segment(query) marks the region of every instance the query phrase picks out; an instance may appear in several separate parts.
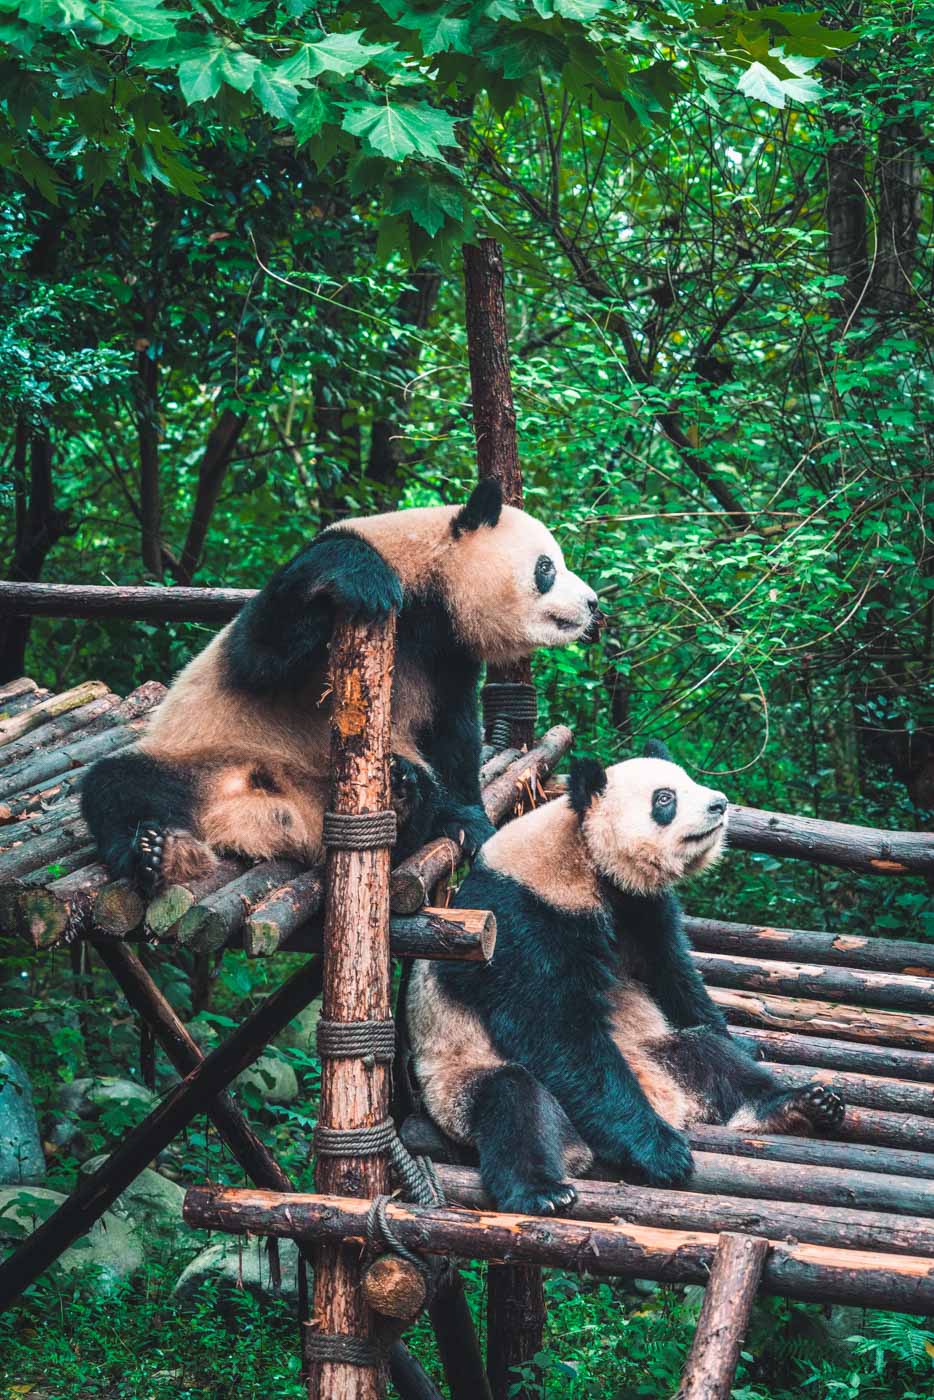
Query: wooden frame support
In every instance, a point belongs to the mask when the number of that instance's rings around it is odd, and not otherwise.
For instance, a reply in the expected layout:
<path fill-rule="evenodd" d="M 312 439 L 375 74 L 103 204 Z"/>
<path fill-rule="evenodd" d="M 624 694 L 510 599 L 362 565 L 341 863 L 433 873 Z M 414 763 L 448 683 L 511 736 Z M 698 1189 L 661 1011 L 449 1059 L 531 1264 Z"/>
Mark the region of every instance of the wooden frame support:
<path fill-rule="evenodd" d="M 332 811 L 349 819 L 386 811 L 390 805 L 389 769 L 391 686 L 396 619 L 354 624 L 339 615 L 333 634 L 330 659 Z M 368 848 L 331 847 L 327 856 L 322 1022 L 386 1021 L 391 1017 L 389 925 L 390 843 Z M 335 1240 L 320 1244 L 315 1257 L 312 1315 L 307 1342 L 309 1400 L 380 1400 L 385 1391 L 385 1371 L 382 1365 L 332 1359 L 313 1349 L 318 1338 L 349 1338 L 376 1347 L 378 1322 L 360 1290 L 360 1250 Z M 376 1058 L 323 1056 L 316 1181 L 319 1191 L 372 1198 L 389 1190 L 389 1165 L 386 1153 L 337 1155 L 326 1147 L 319 1130 L 344 1132 L 372 1128 L 389 1118 L 389 1066 Z"/>
<path fill-rule="evenodd" d="M 734 1233 L 722 1233 L 719 1238 L 693 1342 L 675 1400 L 729 1400 L 739 1358 L 740 1350 L 769 1249 L 768 1240 L 758 1237 Z"/>

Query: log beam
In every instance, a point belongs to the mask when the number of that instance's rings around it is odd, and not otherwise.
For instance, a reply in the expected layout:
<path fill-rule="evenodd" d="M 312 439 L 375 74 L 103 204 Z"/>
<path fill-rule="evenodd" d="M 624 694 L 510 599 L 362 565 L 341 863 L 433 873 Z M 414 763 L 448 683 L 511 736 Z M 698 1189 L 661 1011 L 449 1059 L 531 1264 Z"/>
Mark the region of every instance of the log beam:
<path fill-rule="evenodd" d="M 737 954 L 768 959 L 774 958 L 832 966 L 841 966 L 916 976 L 934 976 L 934 943 L 920 943 L 901 939 L 845 935 L 685 916 L 685 929 L 694 948 L 709 953 Z"/>
<path fill-rule="evenodd" d="M 601 1277 L 634 1276 L 665 1282 L 707 1282 L 718 1236 L 705 1232 L 667 1230 L 629 1224 L 532 1217 L 442 1208 L 422 1208 L 394 1201 L 386 1207 L 392 1228 L 407 1247 L 436 1254 L 556 1267 Z M 934 1265 L 930 1258 L 843 1249 L 774 1240 L 762 1277 L 765 1291 L 783 1296 L 934 1315 Z M 188 1189 L 183 1216 L 193 1227 L 338 1242 L 363 1241 L 370 1202 L 350 1197 L 291 1195 L 209 1186 Z"/>
<path fill-rule="evenodd" d="M 879 875 L 928 874 L 934 872 L 934 833 L 879 830 L 848 824 L 773 812 L 741 806 L 733 806 L 730 811 L 729 840 L 732 848 L 798 859 Z"/>
<path fill-rule="evenodd" d="M 724 1231 L 719 1237 L 694 1338 L 675 1400 L 729 1400 L 733 1385 L 741 1347 L 769 1249 L 768 1241 L 758 1237 Z"/>
<path fill-rule="evenodd" d="M 934 1051 L 934 1016 L 839 1005 L 826 1001 L 717 987 L 710 987 L 710 997 L 735 1025 L 749 1025 L 771 1029 L 812 1032 L 818 1035 L 926 1051 Z"/>
<path fill-rule="evenodd" d="M 691 957 L 708 986 L 768 992 L 795 997 L 822 998 L 884 1009 L 925 1012 L 934 1006 L 934 981 L 931 977 L 767 959 L 733 954 L 696 952 Z"/>
<path fill-rule="evenodd" d="M 102 586 L 4 582 L 0 586 L 0 614 L 145 620 L 201 621 L 222 623 L 230 620 L 258 590 L 137 586 Z"/>

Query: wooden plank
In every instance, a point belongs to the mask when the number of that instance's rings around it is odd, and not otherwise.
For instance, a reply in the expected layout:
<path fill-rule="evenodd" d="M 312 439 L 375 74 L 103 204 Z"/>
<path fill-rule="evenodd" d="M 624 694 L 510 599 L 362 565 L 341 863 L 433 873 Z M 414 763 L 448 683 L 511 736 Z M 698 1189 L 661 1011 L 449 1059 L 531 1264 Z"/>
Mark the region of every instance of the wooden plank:
<path fill-rule="evenodd" d="M 791 1135 L 751 1134 L 717 1125 L 697 1124 L 690 1129 L 689 1136 L 693 1147 L 706 1151 L 785 1163 L 797 1163 L 815 1167 L 832 1167 L 855 1171 L 877 1172 L 934 1181 L 934 1153 L 848 1142 L 835 1142 Z"/>
<path fill-rule="evenodd" d="M 27 735 L 0 748 L 0 769 L 5 770 L 13 764 L 37 755 L 38 751 L 58 747 L 63 739 L 79 730 L 85 731 L 80 737 L 89 737 L 101 732 L 115 722 L 129 722 L 152 709 L 166 693 L 166 687 L 158 682 L 150 681 L 144 683 L 123 700 L 117 696 L 108 694 L 41 726 Z"/>
<path fill-rule="evenodd" d="M 108 687 L 101 681 L 87 681 L 59 695 L 51 695 L 22 713 L 0 721 L 0 746 L 8 743 L 37 728 L 46 721 L 82 706 L 108 693 Z"/>
<path fill-rule="evenodd" d="M 816 1000 L 711 986 L 709 990 L 712 999 L 734 1024 L 760 1026 L 771 1029 L 812 1032 L 817 1035 L 929 1051 L 934 1050 L 934 1016 L 870 1009 Z"/>
<path fill-rule="evenodd" d="M 832 966 L 842 966 L 921 976 L 934 976 L 934 944 L 893 938 L 864 937 L 686 916 L 684 922 L 691 943 L 698 950 L 713 953 L 732 953 L 770 959 L 774 958 Z"/>
<path fill-rule="evenodd" d="M 632 1276 L 667 1282 L 706 1283 L 718 1237 L 708 1232 L 668 1230 L 642 1225 L 521 1216 L 450 1208 L 420 1208 L 392 1200 L 386 1207 L 391 1227 L 406 1246 L 435 1254 L 550 1266 L 601 1277 Z M 934 1260 L 928 1257 L 889 1254 L 773 1240 L 763 1275 L 763 1288 L 770 1293 L 813 1301 L 834 1302 L 934 1316 Z M 290 1195 L 217 1186 L 195 1186 L 187 1191 L 183 1216 L 192 1227 L 337 1242 L 363 1242 L 370 1205 L 366 1199 L 320 1195 Z"/>
<path fill-rule="evenodd" d="M 820 1083 L 832 1088 L 843 1097 L 848 1107 L 858 1107 L 887 1110 L 901 1114 L 919 1114 L 934 1117 L 934 1084 L 919 1084 L 908 1080 L 861 1073 L 851 1073 L 830 1069 L 765 1062 L 764 1066 L 786 1087 L 804 1087 L 813 1083 Z"/>
<path fill-rule="evenodd" d="M 736 1035 L 763 1058 L 789 1064 L 807 1065 L 824 1068 L 892 1076 L 927 1083 L 934 1083 L 934 1053 L 833 1039 L 817 1036 L 797 1034 L 785 1031 L 744 1026 L 735 1030 Z"/>
<path fill-rule="evenodd" d="M 849 1002 L 865 1006 L 911 1011 L 927 1011 L 934 1007 L 934 980 L 930 977 L 767 959 L 733 954 L 696 952 L 691 956 L 708 985 Z"/>
<path fill-rule="evenodd" d="M 769 1249 L 767 1239 L 725 1231 L 719 1235 L 716 1249 L 695 1334 L 675 1400 L 730 1400 L 741 1348 Z"/>
<path fill-rule="evenodd" d="M 3 582 L 0 586 L 0 613 L 81 618 L 124 618 L 138 620 L 165 620 L 225 622 L 233 618 L 257 590 L 142 586 L 101 586 Z"/>
<path fill-rule="evenodd" d="M 926 874 L 934 871 L 934 833 L 881 830 L 740 806 L 730 806 L 729 843 L 732 848 L 800 859 L 878 875 Z"/>

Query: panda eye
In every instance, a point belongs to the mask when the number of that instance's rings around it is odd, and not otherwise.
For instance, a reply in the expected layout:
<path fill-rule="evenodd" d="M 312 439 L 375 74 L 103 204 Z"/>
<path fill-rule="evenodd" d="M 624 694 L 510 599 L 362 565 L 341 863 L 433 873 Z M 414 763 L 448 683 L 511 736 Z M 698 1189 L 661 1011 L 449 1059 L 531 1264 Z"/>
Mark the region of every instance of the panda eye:
<path fill-rule="evenodd" d="M 538 593 L 545 594 L 553 587 L 556 577 L 556 568 L 554 562 L 547 556 L 542 555 L 538 560 L 535 567 L 534 579 Z"/>
<path fill-rule="evenodd" d="M 670 824 L 676 814 L 677 800 L 674 790 L 662 788 L 655 791 L 652 798 L 652 817 L 660 826 Z"/>

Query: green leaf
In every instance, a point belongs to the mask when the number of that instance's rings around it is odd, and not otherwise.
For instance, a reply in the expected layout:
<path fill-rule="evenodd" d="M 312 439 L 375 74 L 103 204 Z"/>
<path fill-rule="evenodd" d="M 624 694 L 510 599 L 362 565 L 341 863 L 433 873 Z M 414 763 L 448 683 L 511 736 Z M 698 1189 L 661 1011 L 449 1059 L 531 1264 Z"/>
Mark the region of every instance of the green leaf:
<path fill-rule="evenodd" d="M 293 82 L 308 81 L 325 72 L 346 76 L 358 72 L 376 59 L 396 49 L 394 44 L 371 44 L 360 42 L 363 29 L 344 34 L 331 34 L 313 43 L 305 45 L 283 65 Z M 296 64 L 296 72 L 288 71 L 291 64 Z"/>
<path fill-rule="evenodd" d="M 212 36 L 201 44 L 179 67 L 178 74 L 183 95 L 188 103 L 204 101 L 217 95 L 223 82 L 243 94 L 251 87 L 256 70 L 261 61 L 237 45 Z"/>
<path fill-rule="evenodd" d="M 409 155 L 419 155 L 431 159 L 443 159 L 441 147 L 456 145 L 455 131 L 457 119 L 427 103 L 391 105 L 387 103 L 354 102 L 346 105 L 343 129 L 365 141 L 375 150 L 393 160 L 400 160 Z"/>
<path fill-rule="evenodd" d="M 292 120 L 297 144 L 300 146 L 319 133 L 324 125 L 329 122 L 337 122 L 339 115 L 338 110 L 328 96 L 320 89 L 316 88 L 301 99 L 295 111 Z"/>
<path fill-rule="evenodd" d="M 560 70 L 567 60 L 568 54 L 566 46 L 552 34 L 526 27 L 511 29 L 506 38 L 484 50 L 483 58 L 494 68 L 501 71 L 506 78 L 522 78 L 542 72 L 554 73 Z"/>
<path fill-rule="evenodd" d="M 556 16 L 587 23 L 608 6 L 607 0 L 533 0 L 536 11 L 544 18 Z"/>
<path fill-rule="evenodd" d="M 177 21 L 175 16 L 163 8 L 160 0 L 96 0 L 92 13 L 98 16 L 103 26 L 141 40 L 153 40 L 169 38 L 175 34 Z"/>
<path fill-rule="evenodd" d="M 778 109 L 785 108 L 785 93 L 783 81 L 761 63 L 755 61 L 739 79 L 737 86 L 749 99 L 762 101 Z"/>
<path fill-rule="evenodd" d="M 85 0 L 22 0 L 18 7 L 20 18 L 30 24 L 55 30 L 63 30 L 82 25 L 90 18 L 97 18 Z"/>
<path fill-rule="evenodd" d="M 411 11 L 404 0 L 383 0 L 383 7 L 400 26 L 417 32 L 423 54 L 428 55 L 443 52 L 471 53 L 470 36 L 471 20 L 457 17 L 452 11 L 455 7 L 445 6 L 427 10 Z"/>
<path fill-rule="evenodd" d="M 292 122 L 299 99 L 298 88 L 283 75 L 280 68 L 262 63 L 255 71 L 252 88 L 262 108 L 271 115 Z"/>
<path fill-rule="evenodd" d="M 464 212 L 463 199 L 460 191 L 453 183 L 440 180 L 435 181 L 416 176 L 407 176 L 392 184 L 389 212 L 394 214 L 408 212 L 414 221 L 432 237 L 439 231 L 448 216 L 457 221 L 462 220 Z"/>

